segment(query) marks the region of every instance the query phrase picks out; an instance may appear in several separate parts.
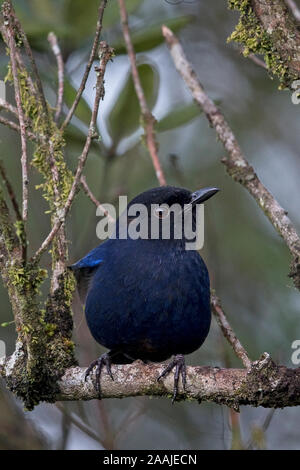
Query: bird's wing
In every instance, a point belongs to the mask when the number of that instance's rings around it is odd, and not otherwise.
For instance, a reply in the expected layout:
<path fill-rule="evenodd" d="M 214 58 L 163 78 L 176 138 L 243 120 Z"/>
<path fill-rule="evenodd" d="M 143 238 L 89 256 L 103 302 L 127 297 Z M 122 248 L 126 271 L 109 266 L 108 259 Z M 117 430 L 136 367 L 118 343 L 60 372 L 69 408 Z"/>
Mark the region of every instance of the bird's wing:
<path fill-rule="evenodd" d="M 83 305 L 85 303 L 86 299 L 89 288 L 95 272 L 99 266 L 103 262 L 101 251 L 101 245 L 94 249 L 76 263 L 68 267 L 74 272 L 77 283 L 77 287 L 80 299 Z"/>

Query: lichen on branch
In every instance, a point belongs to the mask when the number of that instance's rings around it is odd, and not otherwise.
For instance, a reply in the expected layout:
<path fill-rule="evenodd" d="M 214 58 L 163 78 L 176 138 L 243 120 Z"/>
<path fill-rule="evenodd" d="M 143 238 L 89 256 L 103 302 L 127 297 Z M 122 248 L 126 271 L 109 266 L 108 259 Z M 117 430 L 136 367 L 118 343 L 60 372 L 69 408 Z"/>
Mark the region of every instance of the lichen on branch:
<path fill-rule="evenodd" d="M 271 76 L 276 76 L 279 80 L 279 88 L 282 89 L 290 87 L 292 82 L 300 78 L 300 34 L 283 0 L 228 0 L 229 9 L 238 10 L 240 14 L 239 22 L 227 41 L 235 41 L 243 46 L 243 53 L 246 57 L 253 54 L 263 55 L 264 59 Z"/>

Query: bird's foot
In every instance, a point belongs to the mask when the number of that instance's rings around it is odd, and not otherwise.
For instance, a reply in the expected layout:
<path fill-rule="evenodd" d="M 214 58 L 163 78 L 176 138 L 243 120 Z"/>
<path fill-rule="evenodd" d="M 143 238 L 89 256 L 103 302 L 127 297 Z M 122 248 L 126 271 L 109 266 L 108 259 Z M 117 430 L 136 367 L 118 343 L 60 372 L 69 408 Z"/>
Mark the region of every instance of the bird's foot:
<path fill-rule="evenodd" d="M 158 381 L 162 378 L 169 374 L 173 369 L 175 367 L 173 392 L 172 403 L 175 401 L 178 394 L 178 388 L 179 378 L 181 374 L 183 389 L 185 392 L 186 388 L 186 370 L 185 359 L 183 355 L 181 354 L 177 354 L 163 371 L 157 379 Z"/>
<path fill-rule="evenodd" d="M 101 373 L 104 365 L 106 366 L 106 370 L 111 379 L 114 380 L 113 377 L 111 369 L 111 358 L 109 354 L 108 353 L 104 353 L 97 359 L 92 362 L 87 369 L 85 375 L 85 381 L 86 381 L 91 372 L 94 368 L 96 365 L 96 379 L 95 388 L 99 395 L 99 399 L 101 399 L 101 388 L 100 383 Z"/>

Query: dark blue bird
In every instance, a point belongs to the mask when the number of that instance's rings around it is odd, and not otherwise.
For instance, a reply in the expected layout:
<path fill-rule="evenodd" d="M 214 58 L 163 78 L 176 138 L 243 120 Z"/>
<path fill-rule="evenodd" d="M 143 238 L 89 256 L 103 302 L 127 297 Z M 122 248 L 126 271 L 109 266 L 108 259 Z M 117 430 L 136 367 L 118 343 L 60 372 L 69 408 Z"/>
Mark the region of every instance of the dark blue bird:
<path fill-rule="evenodd" d="M 170 218 L 170 239 L 164 239 L 160 224 L 158 238 L 121 239 L 120 232 L 121 218 L 127 229 L 135 217 L 121 216 L 116 225 L 116 237 L 107 240 L 71 267 L 76 277 L 80 295 L 85 307 L 86 317 L 89 328 L 95 340 L 109 350 L 89 366 L 86 373 L 86 378 L 96 365 L 96 387 L 100 395 L 100 375 L 104 364 L 111 378 L 111 363 L 120 364 L 130 363 L 136 360 L 160 362 L 174 357 L 158 379 L 166 375 L 175 367 L 173 401 L 178 393 L 178 382 L 180 374 L 185 388 L 186 374 L 184 356 L 198 349 L 207 337 L 211 320 L 209 275 L 205 264 L 198 252 L 194 250 L 186 250 L 185 238 L 177 239 L 174 234 L 174 216 L 166 208 L 178 203 L 182 211 L 191 210 L 195 221 L 196 205 L 204 202 L 217 192 L 218 188 L 205 188 L 193 193 L 186 189 L 168 186 L 148 190 L 134 198 L 128 206 L 127 210 L 134 204 L 143 204 L 148 210 L 147 224 L 150 228 L 151 216 L 157 216 L 161 225 L 163 219 Z M 163 205 L 158 209 L 155 204 Z"/>

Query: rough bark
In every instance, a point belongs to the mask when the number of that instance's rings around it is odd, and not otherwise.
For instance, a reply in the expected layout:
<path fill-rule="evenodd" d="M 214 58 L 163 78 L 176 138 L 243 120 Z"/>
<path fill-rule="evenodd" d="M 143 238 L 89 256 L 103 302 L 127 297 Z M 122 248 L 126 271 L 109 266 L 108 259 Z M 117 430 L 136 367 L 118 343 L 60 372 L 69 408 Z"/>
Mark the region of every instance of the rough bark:
<path fill-rule="evenodd" d="M 278 77 L 280 81 L 280 88 L 290 87 L 293 81 L 300 78 L 300 33 L 295 20 L 285 4 L 284 0 L 228 0 L 229 8 L 240 11 L 240 19 L 238 24 L 229 39 L 238 42 L 243 45 L 245 57 L 251 54 L 259 54 L 264 56 L 266 65 L 270 72 Z"/>
<path fill-rule="evenodd" d="M 213 367 L 187 367 L 187 388 L 185 394 L 180 387 L 179 399 L 203 401 L 210 401 L 219 404 L 224 404 L 238 410 L 240 405 L 260 406 L 274 408 L 300 405 L 300 368 L 290 369 L 284 366 L 275 365 L 268 353 L 264 353 L 260 360 L 254 362 L 249 370 L 243 369 L 224 369 Z M 166 397 L 171 397 L 173 390 L 173 374 L 171 374 L 162 381 L 157 382 L 157 378 L 163 369 L 163 364 L 157 364 L 146 365 L 139 361 L 137 361 L 131 365 L 112 366 L 114 381 L 105 373 L 101 377 L 102 398 L 121 398 L 144 395 Z M 59 393 L 56 399 L 63 400 L 89 400 L 98 398 L 93 382 L 94 378 L 84 381 L 85 369 L 76 367 L 67 370 L 59 383 Z"/>

